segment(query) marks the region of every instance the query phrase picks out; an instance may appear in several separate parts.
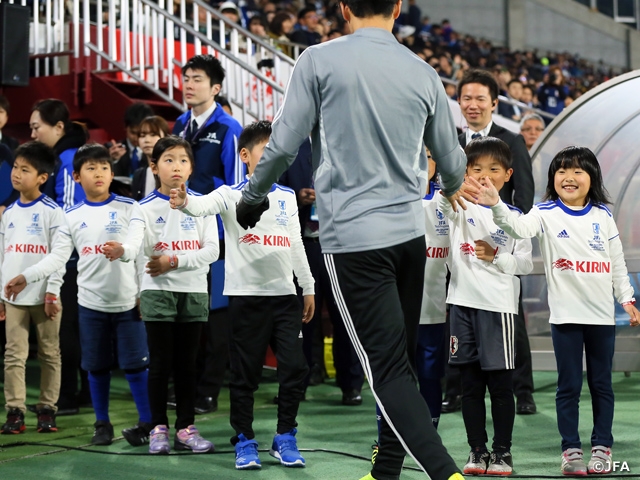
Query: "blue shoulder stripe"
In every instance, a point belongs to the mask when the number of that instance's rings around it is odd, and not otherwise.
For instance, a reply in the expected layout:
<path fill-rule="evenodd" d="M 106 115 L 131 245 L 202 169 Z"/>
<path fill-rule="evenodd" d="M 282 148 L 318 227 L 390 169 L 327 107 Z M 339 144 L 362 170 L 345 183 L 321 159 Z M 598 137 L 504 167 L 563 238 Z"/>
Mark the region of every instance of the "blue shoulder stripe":
<path fill-rule="evenodd" d="M 195 196 L 202 196 L 202 194 L 191 189 L 187 188 L 187 194 Z"/>
<path fill-rule="evenodd" d="M 610 217 L 612 217 L 612 213 L 611 211 L 606 205 L 597 203 L 599 204 L 594 204 L 594 206 L 600 209 L 605 211 Z"/>
<path fill-rule="evenodd" d="M 79 208 L 85 204 L 84 200 L 80 202 L 65 209 L 65 213 L 69 213 Z"/>
<path fill-rule="evenodd" d="M 289 192 L 295 195 L 295 193 L 291 188 L 283 186 L 278 184 L 274 184 L 274 186 L 278 189 L 288 192 Z"/>
<path fill-rule="evenodd" d="M 58 204 L 53 201 L 53 200 L 46 196 L 45 196 L 43 197 L 42 198 L 42 203 L 53 209 L 58 208 Z"/>
<path fill-rule="evenodd" d="M 16 205 L 17 201 L 17 200 L 15 201 L 8 206 L 5 210 L 5 212 L 9 210 L 15 205 Z"/>
<path fill-rule="evenodd" d="M 145 197 L 141 200 L 139 202 L 140 206 L 141 205 L 148 203 L 156 198 L 158 198 L 157 197 L 154 190 L 153 192 L 150 193 Z"/>
<path fill-rule="evenodd" d="M 118 201 L 124 203 L 130 204 L 134 204 L 135 202 L 135 200 L 131 199 L 131 198 L 118 195 L 117 194 L 114 198 L 115 201 Z"/>
<path fill-rule="evenodd" d="M 231 187 L 234 190 L 242 190 L 248 181 L 247 179 L 246 179 L 241 182 Z"/>
<path fill-rule="evenodd" d="M 522 210 L 512 205 L 508 204 L 505 203 L 505 204 L 510 210 L 518 212 L 521 214 L 523 214 Z"/>

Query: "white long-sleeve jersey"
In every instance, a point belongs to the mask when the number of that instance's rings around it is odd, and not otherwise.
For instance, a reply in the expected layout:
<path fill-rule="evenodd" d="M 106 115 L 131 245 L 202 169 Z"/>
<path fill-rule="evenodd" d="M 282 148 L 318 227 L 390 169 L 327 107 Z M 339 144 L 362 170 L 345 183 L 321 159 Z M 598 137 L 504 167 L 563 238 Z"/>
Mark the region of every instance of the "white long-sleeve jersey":
<path fill-rule="evenodd" d="M 64 215 L 62 209 L 51 199 L 43 194 L 38 199 L 27 204 L 17 201 L 10 205 L 5 211 L 0 222 L 0 283 L 3 301 L 8 302 L 4 294 L 4 287 L 10 280 L 19 275 L 27 268 L 37 263 L 50 253 L 52 246 L 56 243 L 60 228 L 64 223 Z M 46 279 L 30 284 L 10 303 L 21 306 L 29 306 L 43 304 L 46 292 L 59 296 L 65 270 L 64 265 Z"/>
<path fill-rule="evenodd" d="M 102 312 L 121 312 L 130 310 L 135 307 L 139 289 L 135 263 L 111 262 L 104 256 L 102 249 L 105 242 L 110 241 L 124 242 L 126 238 L 135 201 L 131 199 L 111 194 L 107 201 L 96 203 L 85 200 L 67 209 L 65 213 L 65 223 L 61 228 L 51 252 L 44 259 L 22 272 L 29 284 L 39 280 L 64 267 L 74 248 L 78 251 L 78 304 L 90 309 Z"/>
<path fill-rule="evenodd" d="M 573 210 L 558 200 L 536 204 L 528 214 L 517 217 L 501 202 L 492 208 L 493 216 L 497 224 L 515 238 L 530 238 L 535 236 L 539 239 L 548 287 L 548 302 L 550 309 L 550 323 L 557 324 L 569 323 L 599 325 L 615 325 L 613 295 L 621 303 L 633 300 L 634 292 L 629 279 L 618 230 L 610 210 L 606 206 L 589 204 L 579 210 Z"/>
<path fill-rule="evenodd" d="M 496 312 L 517 314 L 520 289 L 520 280 L 515 276 L 529 274 L 533 268 L 531 239 L 516 239 L 494 223 L 491 209 L 481 206 L 467 203 L 467 210 L 460 208 L 455 213 L 446 198 L 439 194 L 439 206 L 450 221 L 451 231 L 451 275 L 447 303 L 467 307 Z M 475 244 L 476 240 L 483 240 L 497 250 L 497 258 L 493 264 L 477 258 L 475 254 Z M 522 213 L 514 207 L 508 206 L 517 215 Z"/>
<path fill-rule="evenodd" d="M 183 210 L 192 215 L 220 214 L 224 223 L 226 256 L 224 295 L 233 296 L 265 296 L 288 295 L 296 293 L 293 277 L 294 272 L 304 295 L 314 295 L 314 280 L 311 274 L 301 237 L 297 203 L 295 194 L 291 189 L 274 184 L 267 196 L 269 203 L 269 209 L 263 213 L 259 221 L 253 229 L 245 230 L 236 221 L 236 205 L 242 196 L 242 191 L 247 183 L 247 180 L 233 186 L 222 186 L 205 196 L 189 196 L 187 207 Z"/>
<path fill-rule="evenodd" d="M 449 223 L 447 218 L 438 206 L 438 200 L 440 188 L 437 183 L 431 182 L 429 194 L 424 197 L 422 201 L 426 225 L 426 259 L 423 297 L 421 309 L 420 324 L 435 324 L 446 323 L 446 287 L 447 261 L 450 249 Z"/>
<path fill-rule="evenodd" d="M 216 218 L 212 216 L 197 219 L 180 211 L 171 209 L 169 203 L 169 197 L 156 190 L 134 205 L 126 241 L 123 245 L 124 253 L 120 260 L 127 262 L 135 260 L 141 249 L 146 265 L 152 255 L 178 255 L 178 267 L 154 278 L 145 272 L 141 281 L 141 291 L 150 290 L 161 290 L 173 292 L 198 293 L 207 293 L 207 274 L 210 264 L 217 260 L 219 253 L 219 244 Z M 199 194 L 189 191 L 193 195 Z"/>

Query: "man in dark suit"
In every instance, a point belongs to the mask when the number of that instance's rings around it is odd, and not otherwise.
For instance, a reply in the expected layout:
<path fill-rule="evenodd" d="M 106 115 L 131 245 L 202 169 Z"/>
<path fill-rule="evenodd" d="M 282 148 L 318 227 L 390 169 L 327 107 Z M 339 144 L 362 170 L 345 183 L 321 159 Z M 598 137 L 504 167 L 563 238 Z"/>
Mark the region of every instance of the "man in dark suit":
<path fill-rule="evenodd" d="M 480 70 L 469 70 L 458 83 L 458 101 L 469 128 L 459 136 L 459 142 L 463 148 L 471 141 L 479 137 L 488 136 L 499 138 L 509 146 L 512 156 L 513 175 L 500 191 L 500 195 L 503 201 L 515 206 L 526 213 L 533 207 L 534 184 L 530 157 L 523 137 L 492 122 L 492 113 L 497 109 L 499 88 L 495 79 L 490 73 Z M 533 383 L 530 347 L 520 297 L 518 321 L 516 323 L 516 368 L 514 372 L 514 392 L 517 398 L 516 413 L 521 414 L 531 414 L 537 412 L 533 396 Z M 447 374 L 447 384 L 443 406 L 443 414 L 460 409 L 460 383 L 453 368 L 449 368 Z"/>

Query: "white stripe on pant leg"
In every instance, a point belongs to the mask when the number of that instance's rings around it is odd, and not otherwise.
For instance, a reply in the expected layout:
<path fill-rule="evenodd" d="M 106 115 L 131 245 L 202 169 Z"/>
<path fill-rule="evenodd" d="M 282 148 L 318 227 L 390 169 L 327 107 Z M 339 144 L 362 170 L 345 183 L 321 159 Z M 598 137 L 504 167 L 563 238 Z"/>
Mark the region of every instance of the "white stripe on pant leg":
<path fill-rule="evenodd" d="M 509 363 L 508 352 L 509 348 L 507 338 L 506 326 L 505 313 L 501 312 L 502 335 L 503 339 L 503 350 L 505 362 L 505 369 L 509 369 Z"/>
<path fill-rule="evenodd" d="M 370 389 L 381 411 L 387 422 L 405 450 L 422 470 L 427 473 L 425 466 L 421 464 L 412 452 L 393 424 L 382 403 L 376 393 L 374 387 L 374 381 L 372 372 L 367 354 L 358 337 L 353 322 L 351 318 L 345 301 L 339 286 L 337 275 L 332 254 L 324 254 L 325 262 L 331 283 L 335 301 L 343 319 L 343 322 L 357 354 L 361 362 L 364 372 L 369 380 Z"/>
<path fill-rule="evenodd" d="M 511 326 L 511 333 L 512 331 L 511 340 L 512 338 L 511 346 L 512 344 L 511 352 L 512 364 L 514 370 L 516 367 L 516 332 L 515 333 L 516 325 L 515 316 L 514 314 L 510 314 Z"/>

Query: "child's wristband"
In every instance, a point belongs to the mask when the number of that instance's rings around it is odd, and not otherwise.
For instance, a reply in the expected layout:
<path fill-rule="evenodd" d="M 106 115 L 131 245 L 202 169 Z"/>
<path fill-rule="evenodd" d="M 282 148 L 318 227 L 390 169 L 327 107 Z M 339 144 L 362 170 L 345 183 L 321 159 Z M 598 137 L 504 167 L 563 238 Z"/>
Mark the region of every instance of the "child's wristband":
<path fill-rule="evenodd" d="M 493 253 L 494 257 L 491 263 L 494 264 L 496 264 L 498 260 L 498 253 L 499 247 L 496 247 Z"/>
<path fill-rule="evenodd" d="M 184 203 L 182 205 L 178 206 L 176 206 L 176 209 L 180 210 L 184 209 L 187 205 L 188 201 L 188 194 L 185 198 Z"/>
<path fill-rule="evenodd" d="M 57 304 L 58 302 L 58 301 L 57 297 L 48 297 L 50 298 L 45 298 L 45 304 Z"/>
<path fill-rule="evenodd" d="M 635 297 L 634 299 L 633 297 L 630 301 L 622 303 L 621 305 L 624 307 L 625 306 L 631 305 L 631 306 L 635 305 L 636 301 Z"/>
<path fill-rule="evenodd" d="M 177 267 L 177 255 L 175 254 L 173 254 L 169 256 L 169 263 L 171 268 L 174 269 Z"/>

